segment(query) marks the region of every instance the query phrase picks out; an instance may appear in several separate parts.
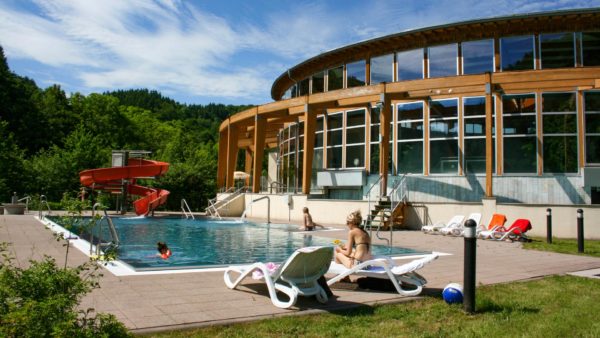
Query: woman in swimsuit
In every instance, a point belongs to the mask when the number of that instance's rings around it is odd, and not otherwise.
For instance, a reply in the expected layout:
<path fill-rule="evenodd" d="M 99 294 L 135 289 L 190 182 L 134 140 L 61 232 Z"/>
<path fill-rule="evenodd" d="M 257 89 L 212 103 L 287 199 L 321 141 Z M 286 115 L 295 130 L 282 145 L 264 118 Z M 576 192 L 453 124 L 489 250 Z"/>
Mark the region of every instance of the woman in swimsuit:
<path fill-rule="evenodd" d="M 347 218 L 347 225 L 350 229 L 346 246 L 336 247 L 335 262 L 340 263 L 349 268 L 368 260 L 371 259 L 371 240 L 366 231 L 359 227 L 362 222 L 362 217 L 360 211 L 356 211 L 351 213 Z"/>

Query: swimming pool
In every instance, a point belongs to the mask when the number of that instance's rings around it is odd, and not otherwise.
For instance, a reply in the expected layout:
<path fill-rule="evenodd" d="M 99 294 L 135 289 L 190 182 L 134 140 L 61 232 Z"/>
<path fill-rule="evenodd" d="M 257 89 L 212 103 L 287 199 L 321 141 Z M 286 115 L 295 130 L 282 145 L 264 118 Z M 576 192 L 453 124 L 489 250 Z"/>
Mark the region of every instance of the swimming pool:
<path fill-rule="evenodd" d="M 298 225 L 243 222 L 236 220 L 216 220 L 208 218 L 193 220 L 177 218 L 129 218 L 113 217 L 113 221 L 119 237 L 118 259 L 137 271 L 213 267 L 258 262 L 281 262 L 297 249 L 306 246 L 322 246 L 333 245 L 333 239 L 316 236 L 314 233 L 298 232 Z M 424 253 L 404 248 L 374 245 L 372 250 L 374 254 L 391 255 L 395 256 L 420 254 Z M 157 257 L 156 245 L 158 241 L 166 242 L 173 253 L 167 261 Z M 80 230 L 74 228 L 72 232 L 84 238 L 90 238 Z M 104 227 L 103 238 L 108 238 L 108 228 Z M 341 233 L 339 239 L 345 240 L 346 233 Z M 59 224 L 61 219 L 55 218 L 51 220 Z"/>

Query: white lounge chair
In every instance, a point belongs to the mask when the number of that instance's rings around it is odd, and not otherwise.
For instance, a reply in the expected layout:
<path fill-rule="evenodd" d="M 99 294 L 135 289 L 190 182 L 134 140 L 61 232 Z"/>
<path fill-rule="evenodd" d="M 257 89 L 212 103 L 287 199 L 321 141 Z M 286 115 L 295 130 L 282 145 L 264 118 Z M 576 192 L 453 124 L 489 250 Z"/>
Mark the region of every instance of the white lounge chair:
<path fill-rule="evenodd" d="M 463 236 L 464 232 L 464 222 L 463 222 L 455 224 L 451 224 L 450 226 L 446 227 L 440 229 L 439 232 L 444 235 L 461 236 Z M 471 219 L 476 222 L 476 227 L 478 227 L 482 217 L 481 213 L 471 213 L 467 218 L 468 219 L 466 220 Z"/>
<path fill-rule="evenodd" d="M 439 230 L 446 227 L 450 227 L 460 225 L 464 219 L 464 215 L 454 215 L 448 222 L 448 223 L 439 222 L 433 225 L 424 225 L 421 230 L 425 233 L 431 234 L 435 234 L 439 233 Z"/>
<path fill-rule="evenodd" d="M 231 266 L 227 268 L 224 274 L 224 280 L 226 285 L 231 289 L 236 288 L 242 280 L 251 275 L 255 271 L 259 270 L 262 274 L 262 278 L 267 285 L 270 297 L 273 304 L 280 308 L 289 308 L 295 304 L 299 295 L 304 296 L 310 296 L 315 295 L 318 301 L 322 303 L 327 302 L 328 298 L 326 293 L 322 287 L 316 281 L 326 273 L 333 258 L 333 247 L 307 247 L 296 250 L 286 261 L 281 264 L 274 270 L 269 270 L 266 264 L 261 262 L 245 265 Z M 277 291 L 281 291 L 289 297 L 289 301 L 281 301 L 277 295 Z M 230 274 L 234 272 L 241 274 L 235 281 L 232 281 Z"/>
<path fill-rule="evenodd" d="M 328 274 L 335 274 L 336 276 L 328 280 L 326 284 L 331 285 L 350 275 L 356 275 L 382 279 L 389 279 L 395 287 L 398 293 L 404 296 L 415 296 L 421 293 L 424 286 L 428 281 L 416 272 L 428 263 L 438 258 L 439 254 L 435 252 L 433 253 L 398 266 L 391 258 L 383 256 L 379 256 L 355 266 L 350 269 L 341 264 L 333 262 L 329 269 Z M 416 289 L 404 289 L 402 285 L 410 285 L 416 287 Z"/>

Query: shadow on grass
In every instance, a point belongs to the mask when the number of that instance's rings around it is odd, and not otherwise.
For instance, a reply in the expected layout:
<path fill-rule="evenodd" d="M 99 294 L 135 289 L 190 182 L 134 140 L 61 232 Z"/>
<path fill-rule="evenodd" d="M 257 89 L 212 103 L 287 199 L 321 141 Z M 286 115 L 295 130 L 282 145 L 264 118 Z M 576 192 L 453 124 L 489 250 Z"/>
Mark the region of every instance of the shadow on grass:
<path fill-rule="evenodd" d="M 517 304 L 511 305 L 502 305 L 494 302 L 488 301 L 484 301 L 483 304 L 479 304 L 476 309 L 476 313 L 482 314 L 485 313 L 504 313 L 509 315 L 523 313 L 532 314 L 536 314 L 540 312 L 540 309 L 531 307 L 521 306 Z"/>

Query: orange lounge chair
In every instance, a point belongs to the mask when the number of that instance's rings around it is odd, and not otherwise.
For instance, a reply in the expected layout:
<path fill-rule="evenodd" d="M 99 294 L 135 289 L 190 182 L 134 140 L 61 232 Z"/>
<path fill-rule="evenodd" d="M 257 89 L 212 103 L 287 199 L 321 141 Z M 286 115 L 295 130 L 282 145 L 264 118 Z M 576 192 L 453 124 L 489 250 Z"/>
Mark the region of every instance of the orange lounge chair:
<path fill-rule="evenodd" d="M 497 229 L 501 227 L 503 227 L 507 220 L 505 215 L 497 213 L 493 214 L 489 221 L 487 227 L 486 225 L 482 223 L 480 227 L 477 228 L 477 237 L 481 237 L 484 235 L 488 236 L 490 233 Z"/>

